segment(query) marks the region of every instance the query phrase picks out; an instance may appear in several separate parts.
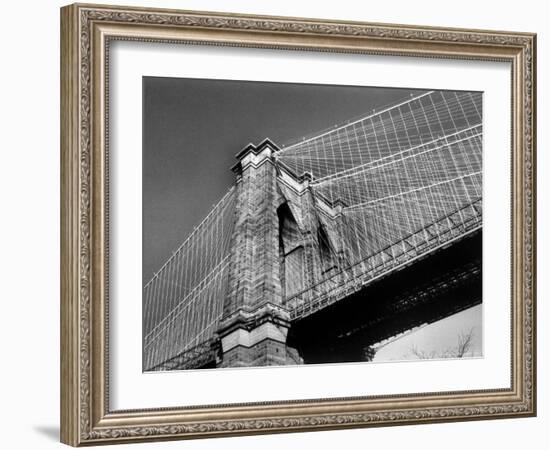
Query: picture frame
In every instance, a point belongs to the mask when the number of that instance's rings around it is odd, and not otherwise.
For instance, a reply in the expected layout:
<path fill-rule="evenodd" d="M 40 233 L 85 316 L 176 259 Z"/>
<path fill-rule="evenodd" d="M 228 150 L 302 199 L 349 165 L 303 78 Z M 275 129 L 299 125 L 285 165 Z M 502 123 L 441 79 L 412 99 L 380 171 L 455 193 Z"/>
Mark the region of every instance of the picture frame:
<path fill-rule="evenodd" d="M 74 446 L 158 440 L 289 432 L 531 416 L 536 414 L 536 36 L 530 33 L 441 28 L 173 10 L 76 4 L 61 8 L 61 442 Z M 498 126 L 510 132 L 510 253 L 510 323 L 509 387 L 466 389 L 364 395 L 312 397 L 269 400 L 240 401 L 122 409 L 112 409 L 110 340 L 112 331 L 109 288 L 113 280 L 109 264 L 111 258 L 109 189 L 115 173 L 109 170 L 110 152 L 109 68 L 112 43 L 121 41 L 165 45 L 204 45 L 219 48 L 252 48 L 274 52 L 286 50 L 330 54 L 374 55 L 463 62 L 490 61 L 510 64 L 511 120 Z"/>

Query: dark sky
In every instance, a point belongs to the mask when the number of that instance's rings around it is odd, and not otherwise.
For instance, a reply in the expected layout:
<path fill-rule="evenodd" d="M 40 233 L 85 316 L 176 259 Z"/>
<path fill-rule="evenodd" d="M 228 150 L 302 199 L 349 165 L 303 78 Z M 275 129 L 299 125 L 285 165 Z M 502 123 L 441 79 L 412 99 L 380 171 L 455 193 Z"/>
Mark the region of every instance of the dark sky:
<path fill-rule="evenodd" d="M 285 83 L 143 77 L 143 259 L 142 276 L 144 285 L 193 229 L 233 184 L 234 177 L 229 168 L 236 162 L 235 155 L 250 142 L 257 143 L 268 137 L 278 145 L 288 144 L 312 134 L 399 101 L 422 91 L 415 90 Z"/>

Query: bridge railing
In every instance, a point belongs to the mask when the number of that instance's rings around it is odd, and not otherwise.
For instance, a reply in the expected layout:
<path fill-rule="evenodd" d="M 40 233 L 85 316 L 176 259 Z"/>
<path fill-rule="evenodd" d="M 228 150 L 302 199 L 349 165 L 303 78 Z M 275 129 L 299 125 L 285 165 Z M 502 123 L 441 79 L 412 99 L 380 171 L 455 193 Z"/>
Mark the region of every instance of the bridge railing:
<path fill-rule="evenodd" d="M 342 299 L 361 289 L 378 278 L 401 266 L 409 264 L 433 251 L 450 243 L 455 240 L 460 239 L 482 227 L 482 202 L 480 198 L 475 202 L 459 209 L 424 228 L 416 231 L 379 251 L 349 265 L 331 276 L 321 280 L 298 293 L 286 299 L 285 304 L 288 309 L 293 320 L 304 317 Z"/>

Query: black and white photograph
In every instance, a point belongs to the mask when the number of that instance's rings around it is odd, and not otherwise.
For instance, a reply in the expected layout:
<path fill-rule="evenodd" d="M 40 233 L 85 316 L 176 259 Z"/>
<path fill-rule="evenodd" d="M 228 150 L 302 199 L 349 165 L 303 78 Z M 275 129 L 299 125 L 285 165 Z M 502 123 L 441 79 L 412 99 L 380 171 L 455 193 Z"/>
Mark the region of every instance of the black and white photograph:
<path fill-rule="evenodd" d="M 179 78 L 143 77 L 143 372 L 334 363 L 366 363 L 483 357 L 482 282 L 483 92 Z"/>

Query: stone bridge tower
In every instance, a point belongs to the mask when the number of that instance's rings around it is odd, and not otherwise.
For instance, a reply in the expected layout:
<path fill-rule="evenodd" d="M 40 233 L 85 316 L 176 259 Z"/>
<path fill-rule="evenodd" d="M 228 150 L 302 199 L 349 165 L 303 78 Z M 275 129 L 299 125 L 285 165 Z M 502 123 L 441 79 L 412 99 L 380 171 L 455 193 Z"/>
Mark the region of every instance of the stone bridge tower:
<path fill-rule="evenodd" d="M 301 364 L 303 360 L 295 349 L 287 346 L 287 337 L 290 326 L 290 312 L 285 304 L 285 299 L 310 286 L 320 275 L 336 269 L 339 264 L 339 249 L 336 241 L 333 237 L 331 216 L 335 212 L 327 206 L 327 219 L 322 220 L 316 211 L 312 192 L 309 188 L 310 174 L 304 174 L 299 178 L 287 172 L 276 164 L 274 155 L 280 149 L 267 138 L 257 146 L 250 144 L 237 155 L 238 163 L 231 169 L 236 173 L 237 198 L 235 217 L 235 226 L 232 238 L 227 292 L 224 300 L 223 313 L 217 333 L 221 344 L 218 367 L 226 367 Z"/>

